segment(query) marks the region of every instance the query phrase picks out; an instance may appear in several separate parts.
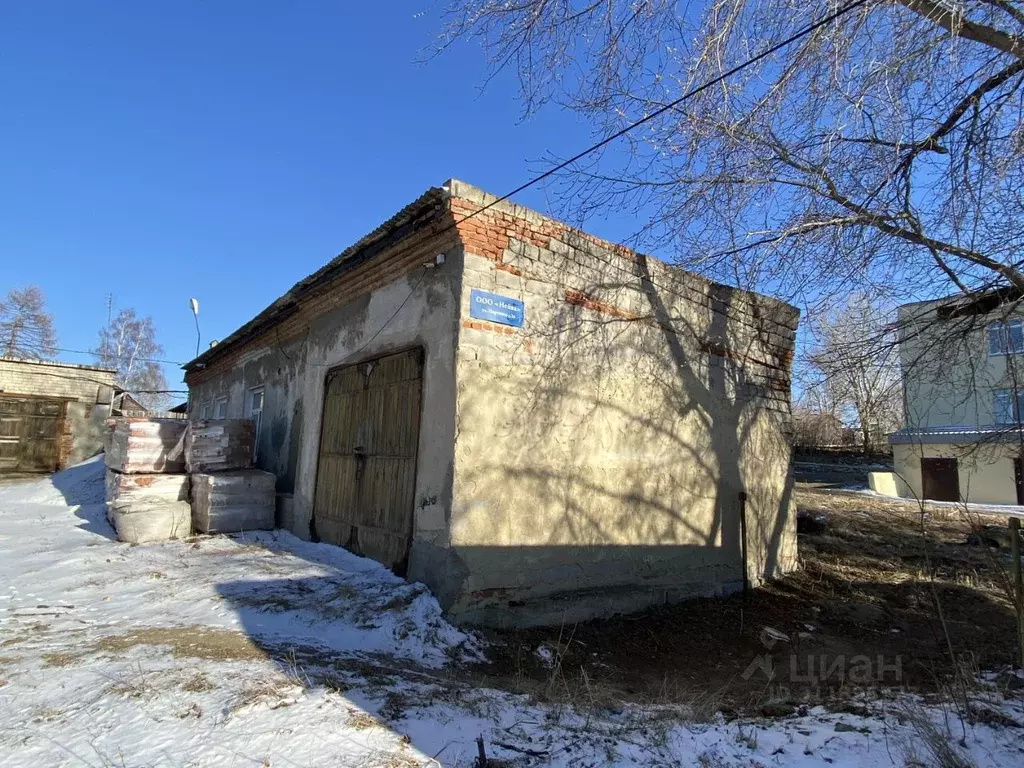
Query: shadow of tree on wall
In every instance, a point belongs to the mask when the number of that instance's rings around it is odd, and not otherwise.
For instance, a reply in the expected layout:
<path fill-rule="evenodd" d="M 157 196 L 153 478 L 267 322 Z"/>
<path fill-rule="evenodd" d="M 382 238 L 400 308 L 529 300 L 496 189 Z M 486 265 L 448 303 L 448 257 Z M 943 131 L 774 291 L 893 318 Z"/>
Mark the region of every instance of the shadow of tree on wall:
<path fill-rule="evenodd" d="M 744 583 L 744 554 L 752 580 L 774 575 L 792 564 L 792 553 L 782 551 L 794 535 L 785 423 L 788 412 L 788 342 L 770 311 L 780 305 L 754 297 L 660 265 L 655 278 L 646 257 L 636 256 L 633 276 L 591 279 L 549 317 L 530 326 L 506 363 L 493 360 L 460 373 L 460 441 L 468 439 L 467 460 L 457 464 L 456 480 L 472 504 L 489 505 L 495 509 L 494 540 L 507 543 L 513 559 L 503 564 L 499 555 L 477 538 L 456 548 L 478 585 L 472 598 L 492 614 L 537 599 L 567 604 L 584 588 L 662 593 L 638 604 L 732 591 Z M 666 300 L 663 284 L 682 285 L 698 297 L 676 294 Z M 616 298 L 633 292 L 633 311 L 621 310 Z M 452 511 L 453 539 L 459 540 L 460 508 Z M 748 552 L 743 547 L 744 506 L 746 510 Z M 636 293 L 643 294 L 644 312 L 636 312 Z M 487 437 L 493 438 L 495 451 L 487 452 Z M 474 441 L 474 431 L 488 436 Z"/>

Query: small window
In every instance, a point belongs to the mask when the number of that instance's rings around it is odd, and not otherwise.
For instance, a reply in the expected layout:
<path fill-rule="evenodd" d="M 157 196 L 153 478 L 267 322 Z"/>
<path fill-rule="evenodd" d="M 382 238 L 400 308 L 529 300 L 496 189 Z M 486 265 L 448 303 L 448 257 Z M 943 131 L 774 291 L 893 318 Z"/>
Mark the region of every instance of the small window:
<path fill-rule="evenodd" d="M 987 327 L 989 356 L 1024 353 L 1024 320 L 1001 321 L 989 324 Z"/>
<path fill-rule="evenodd" d="M 994 423 L 998 425 L 1018 424 L 1021 420 L 1021 416 L 1024 412 L 1024 390 L 1015 391 L 1014 389 L 998 389 L 993 391 L 993 409 Z"/>
<path fill-rule="evenodd" d="M 254 453 L 253 458 L 254 462 L 258 459 L 258 455 L 262 418 L 262 413 L 264 402 L 264 388 L 260 386 L 250 389 L 247 394 L 246 407 L 246 417 L 252 420 L 254 424 Z"/>
<path fill-rule="evenodd" d="M 222 397 L 216 399 L 214 402 L 215 419 L 227 419 L 228 403 L 228 397 Z"/>
<path fill-rule="evenodd" d="M 262 387 L 250 389 L 247 407 L 247 416 L 251 417 L 262 412 L 263 408 L 264 392 Z"/>
<path fill-rule="evenodd" d="M 199 420 L 205 420 L 210 418 L 211 410 L 211 405 L 210 401 L 205 403 L 200 404 L 199 409 Z"/>

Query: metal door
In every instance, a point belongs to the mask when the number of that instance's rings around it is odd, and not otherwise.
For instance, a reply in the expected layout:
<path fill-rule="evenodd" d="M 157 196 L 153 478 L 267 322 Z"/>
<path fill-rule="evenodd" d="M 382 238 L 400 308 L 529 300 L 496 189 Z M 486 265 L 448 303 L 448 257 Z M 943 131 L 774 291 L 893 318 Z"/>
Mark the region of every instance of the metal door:
<path fill-rule="evenodd" d="M 412 531 L 422 380 L 422 350 L 417 349 L 338 369 L 327 376 L 313 514 L 314 534 L 319 540 L 341 546 L 386 565 L 399 575 L 405 575 Z"/>
<path fill-rule="evenodd" d="M 921 462 L 923 497 L 927 499 L 938 501 L 959 501 L 958 464 L 956 458 L 922 458 Z"/>
<path fill-rule="evenodd" d="M 28 472 L 41 471 L 48 472 L 57 470 L 59 425 L 63 415 L 64 401 L 27 397 L 6 396 L 0 398 L 0 472 Z"/>

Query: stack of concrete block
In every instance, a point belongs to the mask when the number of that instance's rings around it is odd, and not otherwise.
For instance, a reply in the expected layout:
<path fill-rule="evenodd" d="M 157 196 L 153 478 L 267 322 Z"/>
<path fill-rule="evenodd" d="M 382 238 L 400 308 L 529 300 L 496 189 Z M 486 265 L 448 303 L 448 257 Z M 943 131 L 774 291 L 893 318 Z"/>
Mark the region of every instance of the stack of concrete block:
<path fill-rule="evenodd" d="M 181 446 L 186 426 L 184 421 L 169 419 L 119 418 L 114 420 L 106 442 L 105 462 L 107 470 L 105 482 L 108 517 L 120 541 L 139 543 L 187 537 L 191 531 L 191 510 L 189 502 L 189 482 Z"/>
<path fill-rule="evenodd" d="M 254 436 L 254 427 L 252 421 L 245 419 L 198 420 L 189 425 L 185 440 L 185 455 L 188 471 L 192 473 L 205 473 L 247 469 L 252 468 Z"/>
<path fill-rule="evenodd" d="M 276 478 L 272 473 L 254 469 L 246 469 L 212 473 L 195 473 L 191 475 L 192 495 L 192 524 L 196 530 L 205 533 L 236 533 L 254 530 L 265 530 L 274 528 L 276 498 L 275 491 Z"/>
<path fill-rule="evenodd" d="M 190 425 L 185 438 L 185 457 L 192 484 L 192 524 L 196 530 L 205 533 L 235 533 L 251 530 L 273 529 L 275 519 L 275 476 L 271 473 L 252 469 L 253 457 L 254 429 L 252 421 L 235 419 L 199 420 Z"/>
<path fill-rule="evenodd" d="M 105 455 L 105 463 L 108 468 L 124 473 L 185 473 L 185 464 L 179 443 L 185 432 L 187 423 L 180 420 L 133 417 L 129 418 L 116 418 L 110 435 L 108 449 Z"/>

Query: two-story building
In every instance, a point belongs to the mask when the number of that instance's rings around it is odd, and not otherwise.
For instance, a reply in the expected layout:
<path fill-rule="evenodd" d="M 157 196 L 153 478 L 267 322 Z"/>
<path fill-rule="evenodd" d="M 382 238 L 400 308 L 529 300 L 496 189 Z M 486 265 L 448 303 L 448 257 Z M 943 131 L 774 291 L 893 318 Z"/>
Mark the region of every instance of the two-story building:
<path fill-rule="evenodd" d="M 905 427 L 891 436 L 896 492 L 903 497 L 982 503 L 1013 504 L 1024 503 L 1022 488 L 1024 437 L 1020 422 L 1024 413 L 1024 308 L 1017 293 L 1001 289 L 972 297 L 959 296 L 905 305 L 899 309 L 900 344 L 905 420 Z"/>

